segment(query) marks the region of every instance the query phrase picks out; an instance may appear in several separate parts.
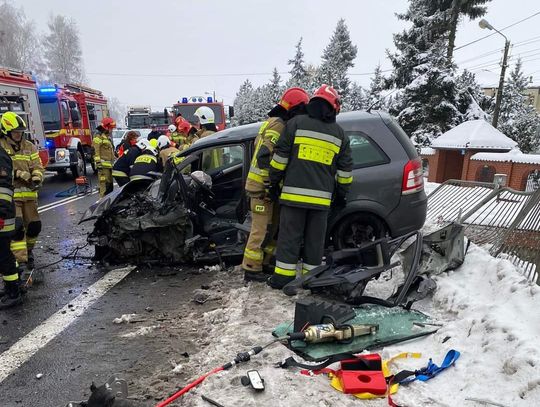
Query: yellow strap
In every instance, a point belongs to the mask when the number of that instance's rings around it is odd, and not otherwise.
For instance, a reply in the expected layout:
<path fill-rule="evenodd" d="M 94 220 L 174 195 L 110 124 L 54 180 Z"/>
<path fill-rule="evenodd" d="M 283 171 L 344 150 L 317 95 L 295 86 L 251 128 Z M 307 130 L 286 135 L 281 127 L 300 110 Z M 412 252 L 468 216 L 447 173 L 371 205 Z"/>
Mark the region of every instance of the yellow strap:
<path fill-rule="evenodd" d="M 9 282 L 17 281 L 19 277 L 18 278 L 18 274 L 13 274 L 11 275 L 4 275 L 3 278 L 4 281 Z"/>

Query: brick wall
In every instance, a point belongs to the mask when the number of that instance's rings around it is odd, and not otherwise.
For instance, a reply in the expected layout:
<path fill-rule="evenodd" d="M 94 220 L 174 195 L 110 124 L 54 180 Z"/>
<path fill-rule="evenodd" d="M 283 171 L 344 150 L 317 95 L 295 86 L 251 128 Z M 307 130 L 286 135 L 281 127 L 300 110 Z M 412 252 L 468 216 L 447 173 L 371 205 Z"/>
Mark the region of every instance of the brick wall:
<path fill-rule="evenodd" d="M 469 166 L 465 180 L 478 181 L 481 169 L 485 166 L 493 167 L 496 174 L 505 174 L 508 176 L 507 181 L 507 186 L 517 190 L 525 190 L 526 182 L 530 173 L 535 170 L 540 170 L 540 165 L 536 164 L 527 164 L 506 162 L 488 161 L 483 161 L 471 160 Z"/>

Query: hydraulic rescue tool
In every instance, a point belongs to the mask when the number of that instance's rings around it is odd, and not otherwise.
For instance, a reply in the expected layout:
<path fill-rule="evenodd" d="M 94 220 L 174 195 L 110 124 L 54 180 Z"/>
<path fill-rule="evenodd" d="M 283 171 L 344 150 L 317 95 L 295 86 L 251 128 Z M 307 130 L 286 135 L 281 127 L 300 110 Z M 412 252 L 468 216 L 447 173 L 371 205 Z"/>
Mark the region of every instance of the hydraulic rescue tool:
<path fill-rule="evenodd" d="M 321 324 L 308 326 L 307 328 L 300 332 L 295 332 L 288 334 L 288 340 L 302 340 L 311 343 L 318 343 L 338 341 L 339 342 L 350 342 L 353 338 L 361 336 L 375 334 L 378 330 L 378 325 L 373 324 L 367 325 L 344 325 L 337 327 L 333 324 Z"/>

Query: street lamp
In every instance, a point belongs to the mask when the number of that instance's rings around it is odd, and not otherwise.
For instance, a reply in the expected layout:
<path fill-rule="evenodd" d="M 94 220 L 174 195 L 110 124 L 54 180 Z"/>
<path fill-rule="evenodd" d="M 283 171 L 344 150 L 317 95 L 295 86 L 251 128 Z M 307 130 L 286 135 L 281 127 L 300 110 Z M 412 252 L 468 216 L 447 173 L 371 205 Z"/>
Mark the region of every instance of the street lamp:
<path fill-rule="evenodd" d="M 510 44 L 510 42 L 507 37 L 498 30 L 491 25 L 486 19 L 480 19 L 479 24 L 480 28 L 485 29 L 493 30 L 502 36 L 505 40 L 505 45 L 504 52 L 501 69 L 500 78 L 497 94 L 495 107 L 494 112 L 492 126 L 497 127 L 500 112 L 500 108 L 503 92 L 504 82 L 507 65 L 508 55 Z"/>

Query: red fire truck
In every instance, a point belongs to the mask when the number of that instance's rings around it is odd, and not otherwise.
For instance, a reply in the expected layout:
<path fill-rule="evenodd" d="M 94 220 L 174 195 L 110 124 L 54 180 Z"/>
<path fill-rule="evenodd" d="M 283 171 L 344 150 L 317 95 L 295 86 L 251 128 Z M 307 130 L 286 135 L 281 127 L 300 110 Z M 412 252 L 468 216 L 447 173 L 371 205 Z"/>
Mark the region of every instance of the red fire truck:
<path fill-rule="evenodd" d="M 184 97 L 175 104 L 173 106 L 173 111 L 176 118 L 180 115 L 189 121 L 190 123 L 194 124 L 198 121 L 194 116 L 195 111 L 202 106 L 207 106 L 213 110 L 215 117 L 215 124 L 218 130 L 223 130 L 226 126 L 226 117 L 223 103 L 215 101 L 212 97 L 192 96 L 191 98 Z M 232 117 L 234 113 L 231 106 L 229 106 L 229 117 Z"/>
<path fill-rule="evenodd" d="M 0 114 L 10 111 L 17 113 L 24 119 L 28 126 L 27 137 L 37 145 L 43 165 L 46 166 L 49 160 L 48 151 L 45 145 L 44 130 L 40 115 L 39 105 L 36 82 L 30 74 L 20 71 L 0 67 Z"/>
<path fill-rule="evenodd" d="M 68 84 L 64 86 L 53 85 L 43 86 L 38 89 L 40 107 L 46 140 L 46 146 L 49 151 L 49 162 L 46 169 L 63 173 L 69 169 L 75 178 L 86 173 L 86 163 L 90 163 L 95 172 L 92 145 L 92 134 L 101 120 L 109 115 L 108 111 L 107 100 L 100 91 L 79 85 Z"/>

